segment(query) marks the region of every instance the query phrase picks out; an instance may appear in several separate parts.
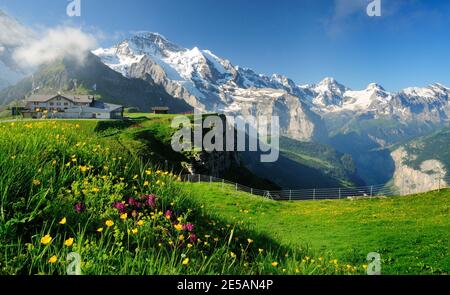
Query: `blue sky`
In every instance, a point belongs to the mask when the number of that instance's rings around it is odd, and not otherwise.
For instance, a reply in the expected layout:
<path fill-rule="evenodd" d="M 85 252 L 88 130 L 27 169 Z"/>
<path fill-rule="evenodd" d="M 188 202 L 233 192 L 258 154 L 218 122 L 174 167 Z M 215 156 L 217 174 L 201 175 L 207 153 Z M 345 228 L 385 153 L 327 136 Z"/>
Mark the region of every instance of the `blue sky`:
<path fill-rule="evenodd" d="M 36 29 L 61 25 L 78 26 L 98 36 L 100 45 L 109 46 L 125 37 L 133 31 L 144 30 L 159 32 L 176 43 L 189 48 L 196 46 L 202 49 L 209 49 L 219 56 L 229 59 L 235 64 L 252 68 L 257 72 L 266 74 L 281 73 L 301 84 L 318 82 L 326 76 L 333 76 L 340 82 L 355 89 L 365 88 L 370 82 L 378 82 L 388 90 L 394 91 L 411 86 L 424 86 L 438 81 L 450 87 L 450 0 L 382 0 L 382 16 L 373 18 L 367 16 L 366 7 L 370 0 L 231 0 L 224 1 L 212 0 L 82 0 L 82 17 L 70 18 L 66 15 L 67 0 L 0 0 L 0 8 L 23 23 Z"/>

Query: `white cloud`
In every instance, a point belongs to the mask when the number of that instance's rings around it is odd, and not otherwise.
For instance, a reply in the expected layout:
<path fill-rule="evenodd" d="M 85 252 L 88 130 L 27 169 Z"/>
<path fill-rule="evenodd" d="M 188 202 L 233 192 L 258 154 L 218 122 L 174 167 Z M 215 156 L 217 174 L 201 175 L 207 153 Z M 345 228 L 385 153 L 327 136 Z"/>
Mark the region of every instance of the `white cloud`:
<path fill-rule="evenodd" d="M 88 34 L 77 28 L 67 27 L 58 27 L 53 29 L 49 29 L 42 38 L 33 40 L 24 45 L 19 47 L 14 51 L 13 56 L 14 60 L 23 67 L 34 67 L 65 57 L 71 57 L 76 59 L 81 62 L 85 59 L 86 53 L 95 48 L 97 44 L 94 35 Z"/>
<path fill-rule="evenodd" d="M 7 64 L 12 67 L 20 67 L 22 71 L 30 72 L 37 66 L 65 57 L 72 57 L 82 62 L 87 52 L 95 48 L 97 44 L 96 39 L 93 35 L 82 31 L 81 29 L 69 26 L 61 26 L 54 28 L 39 30 L 40 34 L 32 30 L 32 29 L 21 24 L 16 20 L 0 10 L 0 60 L 8 61 Z"/>
<path fill-rule="evenodd" d="M 18 21 L 4 13 L 0 9 L 0 46 L 4 48 L 14 47 L 22 45 L 28 41 L 33 38 L 34 34 L 32 30 L 20 24 Z"/>

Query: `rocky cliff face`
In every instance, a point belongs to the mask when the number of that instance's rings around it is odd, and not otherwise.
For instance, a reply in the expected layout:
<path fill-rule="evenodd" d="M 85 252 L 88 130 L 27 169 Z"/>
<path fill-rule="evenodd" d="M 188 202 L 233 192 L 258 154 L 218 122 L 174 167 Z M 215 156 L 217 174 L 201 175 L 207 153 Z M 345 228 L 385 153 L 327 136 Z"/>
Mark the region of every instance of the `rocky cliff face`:
<path fill-rule="evenodd" d="M 401 195 L 411 194 L 424 192 L 432 190 L 436 190 L 448 186 L 444 178 L 447 172 L 444 164 L 438 160 L 432 159 L 422 162 L 419 169 L 415 169 L 404 163 L 410 160 L 414 160 L 415 156 L 410 154 L 403 148 L 399 148 L 392 153 L 391 156 L 395 163 L 395 170 L 393 180 L 395 186 Z"/>

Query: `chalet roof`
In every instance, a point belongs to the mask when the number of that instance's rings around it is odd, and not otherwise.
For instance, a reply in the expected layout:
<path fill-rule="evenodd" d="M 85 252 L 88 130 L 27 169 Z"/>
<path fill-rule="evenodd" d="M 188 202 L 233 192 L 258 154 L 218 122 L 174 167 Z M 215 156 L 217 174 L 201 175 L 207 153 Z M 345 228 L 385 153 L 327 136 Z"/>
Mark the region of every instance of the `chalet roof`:
<path fill-rule="evenodd" d="M 59 96 L 75 103 L 90 103 L 93 101 L 94 97 L 90 95 L 86 95 L 66 94 L 39 94 L 37 95 L 32 95 L 26 98 L 25 101 L 28 102 L 46 102 L 50 100 Z"/>
<path fill-rule="evenodd" d="M 166 107 L 163 106 L 159 107 L 152 107 L 152 110 L 155 111 L 168 111 L 169 109 L 169 107 Z"/>

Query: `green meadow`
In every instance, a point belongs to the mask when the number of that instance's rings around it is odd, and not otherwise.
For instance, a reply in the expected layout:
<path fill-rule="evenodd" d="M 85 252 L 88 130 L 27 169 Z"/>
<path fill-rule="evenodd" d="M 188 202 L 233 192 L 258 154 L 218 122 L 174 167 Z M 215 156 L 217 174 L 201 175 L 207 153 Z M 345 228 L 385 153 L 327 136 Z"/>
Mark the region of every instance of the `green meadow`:
<path fill-rule="evenodd" d="M 68 253 L 77 253 L 81 259 L 79 265 L 82 274 L 251 274 L 364 274 L 367 267 L 366 256 L 370 251 L 382 254 L 384 272 L 394 274 L 436 274 L 449 273 L 448 243 L 450 227 L 448 215 L 449 191 L 434 192 L 422 195 L 398 198 L 287 203 L 280 203 L 233 191 L 230 187 L 182 183 L 180 177 L 165 165 L 176 169 L 190 155 L 173 153 L 166 145 L 171 135 L 170 116 L 153 116 L 138 114 L 132 121 L 21 121 L 0 123 L 0 274 L 66 274 L 73 261 L 67 259 Z"/>

